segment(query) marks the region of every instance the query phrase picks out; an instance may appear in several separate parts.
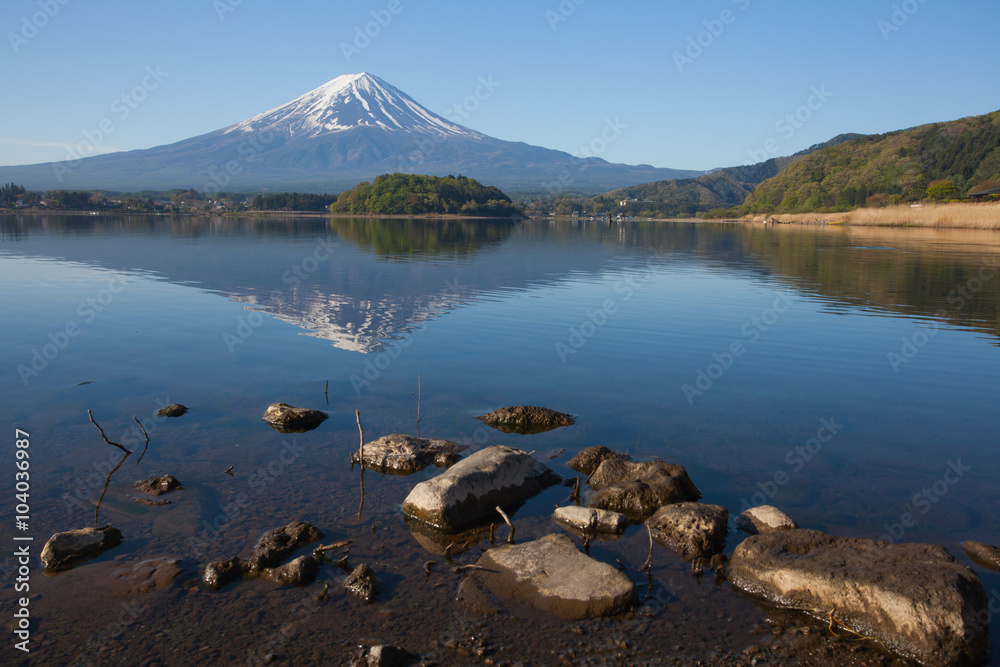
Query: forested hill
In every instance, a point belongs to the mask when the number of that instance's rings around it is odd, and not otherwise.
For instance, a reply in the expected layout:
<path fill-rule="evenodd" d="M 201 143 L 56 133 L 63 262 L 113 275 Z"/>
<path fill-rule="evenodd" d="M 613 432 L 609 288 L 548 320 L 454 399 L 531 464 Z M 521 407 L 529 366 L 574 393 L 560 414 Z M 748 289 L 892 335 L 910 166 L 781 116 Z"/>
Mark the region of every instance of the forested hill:
<path fill-rule="evenodd" d="M 370 183 L 366 181 L 339 195 L 338 200 L 329 207 L 332 213 L 396 215 L 449 214 L 489 217 L 506 217 L 521 216 L 521 211 L 508 196 L 496 187 L 485 186 L 473 179 L 462 176 L 452 176 L 442 177 L 396 173 L 379 176 Z"/>
<path fill-rule="evenodd" d="M 775 176 L 805 155 L 863 136 L 856 134 L 844 134 L 822 144 L 815 145 L 792 156 L 773 158 L 757 164 L 720 169 L 693 179 L 666 180 L 615 190 L 593 199 L 603 210 L 615 210 L 627 215 L 657 215 L 665 217 L 693 216 L 715 210 L 726 209 L 743 204 L 757 185 Z"/>
<path fill-rule="evenodd" d="M 867 205 L 873 206 L 926 199 L 944 200 L 961 198 L 972 192 L 1000 187 L 1000 111 L 994 113 L 879 135 L 869 135 L 807 155 L 776 175 L 757 186 L 746 200 L 748 213 L 794 212 L 830 209 L 844 210 Z"/>

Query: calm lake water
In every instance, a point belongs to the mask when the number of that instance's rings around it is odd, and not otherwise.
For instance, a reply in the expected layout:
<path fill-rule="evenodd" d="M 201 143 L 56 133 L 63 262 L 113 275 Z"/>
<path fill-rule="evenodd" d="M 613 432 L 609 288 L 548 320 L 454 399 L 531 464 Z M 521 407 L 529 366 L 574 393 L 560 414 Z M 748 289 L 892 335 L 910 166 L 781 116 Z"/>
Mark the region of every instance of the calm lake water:
<path fill-rule="evenodd" d="M 138 467 L 129 459 L 111 481 L 99 518 L 123 530 L 125 543 L 96 560 L 55 578 L 32 572 L 33 663 L 120 664 L 248 663 L 269 653 L 292 664 L 340 663 L 356 643 L 394 642 L 446 664 L 478 663 L 476 640 L 494 661 L 544 663 L 565 658 L 646 661 L 652 656 L 708 660 L 771 641 L 755 634 L 769 614 L 722 585 L 690 577 L 688 567 L 663 546 L 655 549 L 657 603 L 649 614 L 569 625 L 522 611 L 492 622 L 454 602 L 459 579 L 427 539 L 411 533 L 398 508 L 412 485 L 439 472 L 435 467 L 405 479 L 366 473 L 364 506 L 350 455 L 359 442 L 354 410 L 360 410 L 366 437 L 416 432 L 420 377 L 420 435 L 466 442 L 472 450 L 507 443 L 530 451 L 562 475 L 574 476 L 564 464 L 582 448 L 595 445 L 683 464 L 708 501 L 726 506 L 734 516 L 751 504 L 776 504 L 805 526 L 847 536 L 939 543 L 969 566 L 962 540 L 1000 541 L 998 425 L 1000 414 L 1000 235 L 991 232 L 659 223 L 390 221 L 290 217 L 198 219 L 127 216 L 0 216 L 0 294 L 4 315 L 0 388 L 7 427 L 31 433 L 31 525 L 36 555 L 52 532 L 91 525 L 107 471 L 120 458 L 87 420 L 88 408 L 113 440 L 142 449 L 132 415 L 144 422 L 151 444 Z M 264 531 L 298 519 L 318 524 L 330 541 L 352 537 L 351 563 L 368 562 L 384 580 L 381 600 L 369 607 L 332 588 L 329 603 L 310 604 L 322 583 L 300 591 L 251 580 L 212 594 L 195 585 L 200 564 L 245 552 Z M 473 416 L 516 404 L 542 405 L 578 416 L 577 425 L 527 437 L 487 430 Z M 183 573 L 172 588 L 136 596 L 105 584 L 124 568 L 144 558 L 180 559 Z M 331 418 L 315 431 L 292 436 L 276 433 L 259 419 L 268 404 L 279 401 L 326 410 Z M 555 486 L 527 504 L 514 517 L 520 541 L 558 530 L 548 517 L 569 491 Z M 636 525 L 623 539 L 591 546 L 597 558 L 639 568 L 649 547 L 644 529 Z M 131 482 L 169 473 L 183 481 L 170 506 L 148 507 L 132 502 Z M 191 409 L 182 419 L 153 419 L 158 408 L 178 401 Z M 990 595 L 1000 599 L 1000 576 L 974 566 Z M 14 577 L 14 558 L 0 560 L 6 580 Z M 343 574 L 329 566 L 320 577 L 336 584 Z M 480 551 L 474 546 L 455 561 L 470 564 Z M 423 568 L 429 559 L 439 563 L 431 578 Z"/>

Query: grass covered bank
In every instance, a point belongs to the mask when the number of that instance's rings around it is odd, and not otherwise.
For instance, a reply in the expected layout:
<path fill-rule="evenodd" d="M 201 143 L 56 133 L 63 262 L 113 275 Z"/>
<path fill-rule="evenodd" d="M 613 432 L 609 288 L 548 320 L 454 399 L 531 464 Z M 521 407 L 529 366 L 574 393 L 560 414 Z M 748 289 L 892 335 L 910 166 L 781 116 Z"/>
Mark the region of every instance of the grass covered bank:
<path fill-rule="evenodd" d="M 786 214 L 753 216 L 745 219 L 754 222 L 771 221 L 792 224 L 849 224 L 855 226 L 907 226 L 941 228 L 1000 230 L 1000 202 L 987 203 L 924 204 L 916 209 L 908 205 L 879 208 L 861 208 L 850 212 Z"/>

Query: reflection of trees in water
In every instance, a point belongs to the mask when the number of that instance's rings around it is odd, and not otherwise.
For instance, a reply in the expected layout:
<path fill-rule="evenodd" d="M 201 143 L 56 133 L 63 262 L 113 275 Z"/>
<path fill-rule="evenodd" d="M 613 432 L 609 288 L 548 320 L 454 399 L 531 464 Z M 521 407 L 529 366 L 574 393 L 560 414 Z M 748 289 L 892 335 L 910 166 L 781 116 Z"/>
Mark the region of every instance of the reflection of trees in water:
<path fill-rule="evenodd" d="M 338 218 L 328 220 L 328 226 L 341 238 L 352 242 L 359 247 L 370 249 L 379 255 L 395 258 L 418 258 L 422 256 L 444 257 L 472 254 L 487 245 L 498 245 L 508 237 L 518 223 L 506 220 L 402 219 L 376 219 Z"/>

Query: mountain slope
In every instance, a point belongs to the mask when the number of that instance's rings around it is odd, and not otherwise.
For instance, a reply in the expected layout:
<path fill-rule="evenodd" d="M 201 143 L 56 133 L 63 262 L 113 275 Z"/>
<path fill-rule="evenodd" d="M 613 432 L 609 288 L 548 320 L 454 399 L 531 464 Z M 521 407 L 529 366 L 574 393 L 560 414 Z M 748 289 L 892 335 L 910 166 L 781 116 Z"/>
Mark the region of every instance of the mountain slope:
<path fill-rule="evenodd" d="M 858 134 L 843 134 L 827 142 L 815 145 L 794 155 L 770 159 L 757 164 L 720 169 L 693 179 L 670 180 L 644 184 L 612 191 L 594 199 L 595 203 L 605 206 L 617 205 L 618 210 L 629 215 L 654 213 L 665 216 L 691 216 L 717 209 L 741 205 L 759 184 L 773 177 L 806 155 L 863 136 Z M 627 202 L 625 206 L 618 205 L 623 201 Z"/>
<path fill-rule="evenodd" d="M 211 193 L 223 190 L 250 191 L 264 188 L 335 193 L 383 173 L 402 172 L 441 175 L 460 173 L 506 189 L 543 191 L 558 188 L 591 193 L 656 179 L 695 176 L 702 172 L 611 164 L 598 158 L 579 158 L 560 151 L 496 139 L 451 122 L 425 108 L 403 92 L 371 74 L 343 75 L 287 103 L 217 131 L 165 146 L 86 158 L 73 163 L 56 163 L 0 168 L 0 181 L 22 183 L 30 189 L 99 189 L 126 190 L 194 188 Z"/>
<path fill-rule="evenodd" d="M 948 180 L 954 185 L 954 197 L 966 194 L 983 182 L 1000 179 L 1000 111 L 944 123 L 936 123 L 881 135 L 871 135 L 824 149 L 799 160 L 781 173 L 757 186 L 746 201 L 750 212 L 805 211 L 827 208 L 847 209 L 865 205 L 869 197 L 881 195 L 888 201 L 915 201 L 928 197 L 928 186 L 935 181 Z"/>

